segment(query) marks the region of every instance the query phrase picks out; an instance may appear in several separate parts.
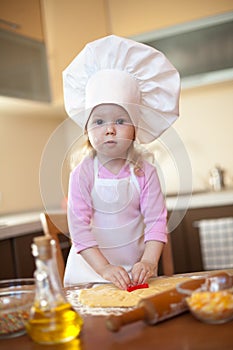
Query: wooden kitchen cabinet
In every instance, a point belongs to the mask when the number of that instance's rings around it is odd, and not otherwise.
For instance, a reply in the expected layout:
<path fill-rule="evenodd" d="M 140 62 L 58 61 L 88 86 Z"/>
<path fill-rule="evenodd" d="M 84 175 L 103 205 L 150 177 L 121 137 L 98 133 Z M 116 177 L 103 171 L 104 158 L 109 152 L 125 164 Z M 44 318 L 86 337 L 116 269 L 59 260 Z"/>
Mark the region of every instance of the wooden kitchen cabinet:
<path fill-rule="evenodd" d="M 177 227 L 170 232 L 172 248 L 173 261 L 174 267 L 174 272 L 177 273 L 181 273 L 185 271 L 187 271 L 189 265 L 188 260 L 187 242 L 186 244 L 187 237 L 184 233 L 184 217 L 183 220 L 181 215 L 184 213 L 177 210 L 176 211 L 172 213 L 180 223 L 179 223 Z M 171 214 L 170 211 L 169 213 L 168 211 L 168 218 Z"/>
<path fill-rule="evenodd" d="M 201 1 L 195 2 L 195 6 L 192 6 L 192 11 L 190 11 L 190 4 L 186 1 L 175 1 L 172 3 L 168 1 L 158 1 L 146 0 L 142 1 L 128 0 L 123 2 L 118 0 L 108 1 L 108 16 L 110 17 L 111 29 L 112 33 L 117 33 L 117 35 L 129 37 L 135 36 L 141 33 L 150 33 L 161 30 L 161 29 L 185 23 L 197 19 L 216 15 L 218 13 L 223 13 L 228 11 L 232 11 L 232 1 L 214 1 L 213 3 L 206 1 Z"/>
<path fill-rule="evenodd" d="M 41 11 L 40 0 L 0 0 L 0 28 L 10 31 L 23 36 L 40 41 L 43 41 L 43 32 L 41 15 Z"/>
<path fill-rule="evenodd" d="M 35 232 L 33 233 L 27 234 L 5 239 L 0 240 L 0 267 L 1 265 L 0 274 L 0 280 L 6 279 L 23 278 L 29 278 L 33 277 L 33 273 L 35 269 L 34 259 L 31 252 L 31 245 L 33 238 L 44 233 L 40 232 Z"/>
<path fill-rule="evenodd" d="M 12 248 L 11 242 L 12 243 L 10 239 L 3 239 L 5 240 L 0 240 L 0 279 L 8 279 L 15 278 L 15 273 L 14 260 Z"/>
<path fill-rule="evenodd" d="M 0 279 L 25 278 L 32 278 L 35 270 L 35 262 L 32 253 L 31 245 L 33 241 L 33 238 L 45 234 L 41 231 L 37 231 L 39 232 L 35 232 L 14 237 L 2 240 L 0 240 Z M 66 261 L 70 248 L 70 239 L 63 235 L 59 235 L 59 238 L 64 259 Z"/>
<path fill-rule="evenodd" d="M 9 97 L 25 100 L 29 100 L 41 102 L 51 102 L 51 93 L 46 49 L 43 36 L 43 30 L 42 25 L 40 0 L 0 0 L 0 45 L 1 49 L 0 62 L 0 96 Z"/>
<path fill-rule="evenodd" d="M 31 245 L 33 241 L 33 238 L 39 236 L 43 234 L 42 232 L 36 232 L 38 233 L 33 233 L 20 236 L 12 239 L 13 245 L 12 243 L 14 257 L 15 269 L 16 277 L 19 278 L 28 278 L 33 277 L 34 269 L 35 271 L 35 266 L 34 257 L 32 256 L 32 252 Z"/>
<path fill-rule="evenodd" d="M 228 217 L 233 217 L 233 205 L 225 205 L 227 206 L 222 206 L 199 208 L 195 208 L 189 209 L 184 217 L 180 223 L 171 233 L 171 237 L 174 263 L 175 273 L 181 273 L 199 271 L 203 270 L 202 256 L 198 229 L 195 224 L 195 222 L 204 219 L 208 219 Z M 180 215 L 179 209 L 174 215 Z"/>

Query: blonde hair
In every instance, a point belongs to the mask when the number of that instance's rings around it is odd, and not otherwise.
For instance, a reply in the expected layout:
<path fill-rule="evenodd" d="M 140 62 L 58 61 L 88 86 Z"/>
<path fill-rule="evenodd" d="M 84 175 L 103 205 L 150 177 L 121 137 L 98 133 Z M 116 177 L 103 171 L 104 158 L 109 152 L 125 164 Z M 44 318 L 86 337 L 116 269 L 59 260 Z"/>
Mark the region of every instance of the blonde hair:
<path fill-rule="evenodd" d="M 154 162 L 154 155 L 147 149 L 143 147 L 134 141 L 133 141 L 128 151 L 127 162 L 133 164 L 134 170 L 135 175 L 140 177 L 144 175 L 143 166 L 143 161 L 146 160 L 153 164 Z M 88 156 L 94 158 L 96 154 L 95 150 L 92 146 L 86 134 L 83 137 L 82 143 L 80 145 L 80 141 L 74 144 L 70 152 L 70 167 L 72 171 L 84 158 Z"/>

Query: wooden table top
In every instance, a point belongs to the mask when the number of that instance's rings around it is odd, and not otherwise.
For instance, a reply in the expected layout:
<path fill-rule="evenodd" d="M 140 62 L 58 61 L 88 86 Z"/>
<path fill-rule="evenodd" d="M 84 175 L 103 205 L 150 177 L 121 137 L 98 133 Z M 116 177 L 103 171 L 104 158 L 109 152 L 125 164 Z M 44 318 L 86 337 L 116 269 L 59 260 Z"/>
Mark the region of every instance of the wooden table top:
<path fill-rule="evenodd" d="M 203 323 L 195 319 L 188 312 L 171 319 L 152 326 L 146 325 L 143 321 L 139 321 L 133 324 L 125 326 L 118 333 L 113 333 L 107 330 L 104 316 L 84 316 L 84 325 L 79 339 L 72 342 L 60 345 L 53 345 L 45 346 L 37 344 L 30 340 L 28 336 L 24 335 L 18 338 L 6 339 L 0 341 L 0 349 L 3 350 L 15 349 L 20 350 L 43 350 L 46 348 L 52 350 L 92 350 L 96 348 L 106 350 L 108 349 L 115 350 L 121 349 L 134 350 L 144 349 L 149 350 L 155 349 L 180 350 L 184 349 L 193 350 L 217 350 L 221 349 L 228 350 L 233 350 L 233 321 L 229 322 L 225 324 L 213 325 Z"/>
<path fill-rule="evenodd" d="M 154 325 L 148 325 L 143 321 L 138 321 L 132 324 L 123 326 L 118 332 L 111 332 L 106 328 L 106 316 L 97 316 L 83 315 L 84 325 L 79 338 L 71 342 L 59 345 L 50 345 L 48 346 L 36 344 L 26 335 L 15 338 L 0 340 L 0 349 L 3 350 L 15 349 L 20 350 L 42 350 L 46 349 L 53 350 L 92 350 L 97 348 L 103 350 L 119 350 L 139 350 L 143 349 L 150 350 L 154 349 L 158 350 L 162 349 L 173 350 L 217 350 L 221 349 L 228 350 L 233 350 L 233 321 L 223 324 L 213 325 L 203 323 L 197 320 L 188 312 L 184 313 Z"/>

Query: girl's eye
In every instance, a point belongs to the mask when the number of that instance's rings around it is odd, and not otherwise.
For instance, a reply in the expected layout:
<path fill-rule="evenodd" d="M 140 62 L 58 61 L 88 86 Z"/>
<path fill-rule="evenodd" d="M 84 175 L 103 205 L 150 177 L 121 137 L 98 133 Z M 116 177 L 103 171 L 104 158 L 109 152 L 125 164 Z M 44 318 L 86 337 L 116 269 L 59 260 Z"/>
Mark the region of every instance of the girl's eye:
<path fill-rule="evenodd" d="M 102 119 L 98 119 L 94 122 L 98 125 L 102 125 L 103 124 L 103 120 Z"/>
<path fill-rule="evenodd" d="M 116 120 L 116 124 L 120 124 L 121 125 L 125 123 L 123 122 L 125 122 L 123 118 L 120 118 Z"/>

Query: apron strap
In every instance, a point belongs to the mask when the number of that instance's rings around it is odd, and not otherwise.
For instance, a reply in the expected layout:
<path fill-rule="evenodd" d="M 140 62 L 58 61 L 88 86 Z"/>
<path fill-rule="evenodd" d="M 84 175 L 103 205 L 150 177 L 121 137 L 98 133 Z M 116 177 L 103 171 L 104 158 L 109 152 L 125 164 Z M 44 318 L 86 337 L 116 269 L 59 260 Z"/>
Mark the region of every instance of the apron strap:
<path fill-rule="evenodd" d="M 131 162 L 129 166 L 130 168 L 130 172 L 132 181 L 134 184 L 138 192 L 139 194 L 140 192 L 140 188 L 139 183 L 134 172 L 134 168 L 132 163 Z M 98 177 L 98 160 L 96 156 L 94 159 L 94 176 L 95 178 Z"/>
<path fill-rule="evenodd" d="M 97 157 L 94 157 L 94 177 L 96 177 L 98 173 L 98 161 Z"/>
<path fill-rule="evenodd" d="M 134 172 L 134 168 L 132 163 L 130 163 L 130 170 L 132 181 L 133 182 L 135 186 L 138 191 L 139 195 L 140 193 L 140 188 L 139 183 Z"/>

